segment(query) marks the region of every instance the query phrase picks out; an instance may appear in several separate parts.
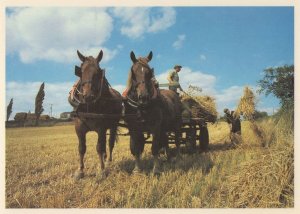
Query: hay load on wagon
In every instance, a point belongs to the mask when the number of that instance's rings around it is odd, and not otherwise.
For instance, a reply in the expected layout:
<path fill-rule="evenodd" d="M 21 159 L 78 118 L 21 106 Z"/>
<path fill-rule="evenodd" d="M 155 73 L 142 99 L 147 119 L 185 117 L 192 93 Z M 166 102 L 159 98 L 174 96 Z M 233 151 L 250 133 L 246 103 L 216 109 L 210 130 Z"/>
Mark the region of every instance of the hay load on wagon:
<path fill-rule="evenodd" d="M 204 120 L 206 122 L 212 122 L 212 123 L 216 122 L 218 114 L 217 113 L 216 107 L 215 100 L 213 97 L 201 95 L 200 92 L 202 91 L 200 87 L 192 86 L 190 84 L 187 91 L 182 95 L 181 100 L 184 108 L 183 113 L 183 117 L 187 117 L 200 118 Z"/>

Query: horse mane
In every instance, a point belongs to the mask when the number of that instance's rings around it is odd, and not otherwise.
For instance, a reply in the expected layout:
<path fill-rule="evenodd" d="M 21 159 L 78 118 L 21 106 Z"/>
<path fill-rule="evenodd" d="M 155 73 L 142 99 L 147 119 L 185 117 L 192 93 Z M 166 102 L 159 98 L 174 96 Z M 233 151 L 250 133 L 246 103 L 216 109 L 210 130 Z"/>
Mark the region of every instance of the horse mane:
<path fill-rule="evenodd" d="M 102 69 L 99 67 L 102 73 L 103 77 L 103 84 L 102 88 L 103 86 L 106 88 L 103 88 L 109 91 L 110 85 L 107 79 L 105 73 L 106 75 L 105 69 Z"/>
<path fill-rule="evenodd" d="M 148 63 L 149 61 L 149 59 L 145 57 L 138 57 L 137 61 L 138 59 L 138 63 L 139 63 L 145 66 L 149 67 Z"/>
<path fill-rule="evenodd" d="M 127 83 L 127 87 L 129 90 L 132 86 L 132 70 L 130 70 L 128 76 Z"/>

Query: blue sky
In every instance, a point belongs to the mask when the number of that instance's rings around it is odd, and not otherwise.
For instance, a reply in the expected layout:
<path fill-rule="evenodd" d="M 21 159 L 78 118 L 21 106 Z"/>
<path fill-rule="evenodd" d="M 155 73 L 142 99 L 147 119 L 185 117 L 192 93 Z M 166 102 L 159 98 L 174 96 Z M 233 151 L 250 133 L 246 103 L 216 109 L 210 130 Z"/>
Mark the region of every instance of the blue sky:
<path fill-rule="evenodd" d="M 294 7 L 145 7 L 135 8 L 131 7 L 123 8 L 117 7 L 99 8 L 29 8 L 12 8 L 6 8 L 6 106 L 12 97 L 14 100 L 12 118 L 16 112 L 34 112 L 34 99 L 41 83 L 45 82 L 45 98 L 44 103 L 45 115 L 50 113 L 50 104 L 53 104 L 53 115 L 57 116 L 64 111 L 68 111 L 72 109 L 67 100 L 68 92 L 77 78 L 74 74 L 74 65 L 81 65 L 75 50 L 80 50 L 82 54 L 96 56 L 101 49 L 104 51 L 104 59 L 99 63 L 101 67 L 106 69 L 106 74 L 111 85 L 120 91 L 124 89 L 131 62 L 129 54 L 132 49 L 137 56 L 147 56 L 151 49 L 154 55 L 150 65 L 154 67 L 157 78 L 162 84 L 166 82 L 166 73 L 176 64 L 181 64 L 183 68 L 179 75 L 184 90 L 190 84 L 200 86 L 203 90 L 203 94 L 215 97 L 219 113 L 226 107 L 234 109 L 246 85 L 250 86 L 255 92 L 257 85 L 257 81 L 263 77 L 262 73 L 265 68 L 290 64 L 294 64 Z M 271 112 L 279 107 L 279 103 L 277 99 L 271 96 L 258 96 L 257 110 Z"/>

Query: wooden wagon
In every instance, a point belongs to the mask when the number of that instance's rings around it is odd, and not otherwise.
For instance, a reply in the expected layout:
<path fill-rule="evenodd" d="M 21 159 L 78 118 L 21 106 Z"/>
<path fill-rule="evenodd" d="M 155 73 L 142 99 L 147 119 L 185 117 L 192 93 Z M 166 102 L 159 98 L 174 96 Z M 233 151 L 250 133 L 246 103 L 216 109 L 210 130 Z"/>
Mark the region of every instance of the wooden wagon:
<path fill-rule="evenodd" d="M 184 107 L 181 117 L 182 117 L 182 123 L 180 137 L 180 143 L 185 145 L 191 150 L 195 150 L 198 142 L 201 150 L 207 150 L 209 145 L 209 134 L 207 126 L 208 122 L 215 122 L 217 116 L 210 115 L 210 113 L 200 108 L 200 112 L 196 107 L 200 107 L 198 106 L 196 101 L 192 99 L 186 100 L 181 100 Z M 122 118 L 118 125 L 123 128 L 127 129 L 127 126 L 123 119 L 126 117 L 136 118 L 137 120 L 137 115 L 133 114 L 127 115 L 122 114 L 122 115 L 97 114 L 93 113 L 72 112 L 71 116 L 81 117 L 86 119 L 89 118 L 98 119 L 102 118 L 110 119 L 118 117 L 118 118 Z M 175 135 L 172 131 L 167 133 L 168 140 L 168 144 L 175 144 Z M 144 130 L 144 137 L 146 143 L 152 143 L 152 138 L 150 133 L 146 130 Z M 124 134 L 118 134 L 121 135 L 129 135 L 128 131 Z"/>

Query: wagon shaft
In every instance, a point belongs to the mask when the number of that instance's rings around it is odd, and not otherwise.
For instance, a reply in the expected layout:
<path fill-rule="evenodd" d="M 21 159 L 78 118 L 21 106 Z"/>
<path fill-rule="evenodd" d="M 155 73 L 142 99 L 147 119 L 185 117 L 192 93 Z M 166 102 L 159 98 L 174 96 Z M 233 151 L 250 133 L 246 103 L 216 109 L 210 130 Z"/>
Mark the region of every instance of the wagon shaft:
<path fill-rule="evenodd" d="M 136 119 L 137 117 L 137 115 L 135 114 L 125 114 L 127 115 L 119 114 L 98 114 L 94 113 L 78 112 L 71 112 L 71 117 L 77 117 L 87 119 L 87 118 L 98 119 L 114 119 L 123 118 Z"/>

